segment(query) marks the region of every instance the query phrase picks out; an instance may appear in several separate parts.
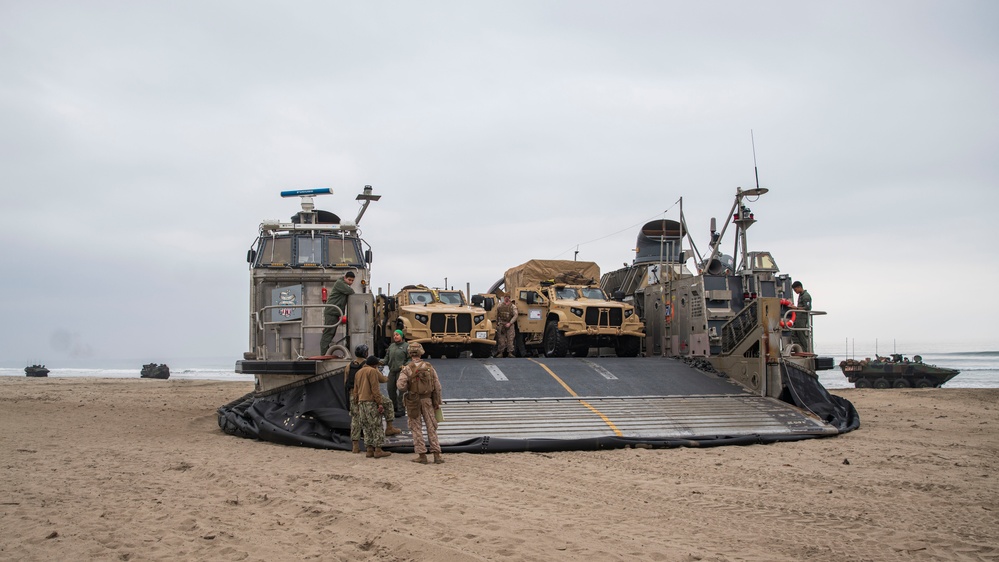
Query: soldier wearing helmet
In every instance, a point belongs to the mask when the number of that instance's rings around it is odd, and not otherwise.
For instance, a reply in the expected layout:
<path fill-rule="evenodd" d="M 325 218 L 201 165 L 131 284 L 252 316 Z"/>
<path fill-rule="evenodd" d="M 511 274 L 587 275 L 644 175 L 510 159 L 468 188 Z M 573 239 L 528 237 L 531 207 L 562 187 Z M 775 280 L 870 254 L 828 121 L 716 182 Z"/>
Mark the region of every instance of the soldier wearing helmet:
<path fill-rule="evenodd" d="M 435 465 L 444 462 L 441 456 L 441 450 L 436 431 L 438 422 L 435 413 L 442 405 L 442 389 L 437 373 L 430 363 L 420 358 L 425 352 L 421 344 L 412 341 L 408 348 L 410 362 L 402 368 L 397 384 L 398 389 L 406 392 L 403 399 L 417 457 L 412 461 L 424 464 L 428 464 L 427 455 L 429 441 L 429 451 L 433 453 Z M 423 437 L 423 427 L 425 423 L 427 434 L 427 443 Z"/>

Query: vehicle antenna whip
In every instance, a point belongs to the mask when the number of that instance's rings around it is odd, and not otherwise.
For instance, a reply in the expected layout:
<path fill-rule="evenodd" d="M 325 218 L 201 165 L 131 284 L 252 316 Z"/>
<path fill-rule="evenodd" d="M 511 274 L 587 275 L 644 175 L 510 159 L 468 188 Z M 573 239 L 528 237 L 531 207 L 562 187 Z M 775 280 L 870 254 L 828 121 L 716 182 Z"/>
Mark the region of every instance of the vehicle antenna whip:
<path fill-rule="evenodd" d="M 759 181 L 758 172 L 757 161 L 755 149 L 755 141 L 753 131 L 751 128 L 751 140 L 754 162 L 754 171 L 756 183 L 756 188 L 759 189 L 760 185 Z"/>

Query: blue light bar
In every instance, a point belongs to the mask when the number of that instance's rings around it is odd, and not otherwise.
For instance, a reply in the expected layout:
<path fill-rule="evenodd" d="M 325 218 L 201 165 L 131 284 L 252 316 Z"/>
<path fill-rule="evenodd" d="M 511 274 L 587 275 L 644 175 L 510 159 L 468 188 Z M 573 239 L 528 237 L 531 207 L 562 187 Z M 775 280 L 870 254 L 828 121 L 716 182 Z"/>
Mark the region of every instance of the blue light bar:
<path fill-rule="evenodd" d="M 303 196 L 327 194 L 332 194 L 331 188 L 317 188 L 313 189 L 295 190 L 283 191 L 280 193 L 281 197 L 290 197 Z"/>

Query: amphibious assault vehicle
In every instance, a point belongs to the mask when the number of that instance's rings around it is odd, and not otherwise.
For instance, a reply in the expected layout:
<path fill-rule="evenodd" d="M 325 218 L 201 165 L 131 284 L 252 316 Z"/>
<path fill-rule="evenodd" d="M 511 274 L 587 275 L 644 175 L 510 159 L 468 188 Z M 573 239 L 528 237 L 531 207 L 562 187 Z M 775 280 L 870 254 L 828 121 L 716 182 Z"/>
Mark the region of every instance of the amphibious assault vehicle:
<path fill-rule="evenodd" d="M 140 378 L 168 379 L 170 375 L 169 365 L 163 364 L 149 363 L 151 364 L 144 364 L 140 372 Z"/>
<path fill-rule="evenodd" d="M 921 355 L 915 355 L 911 361 L 901 354 L 893 354 L 889 357 L 877 357 L 873 360 L 869 358 L 862 360 L 846 359 L 839 364 L 843 373 L 856 388 L 926 388 L 939 387 L 959 374 L 960 371 L 923 363 Z"/>
<path fill-rule="evenodd" d="M 34 364 L 29 366 L 25 367 L 25 372 L 26 376 L 31 377 L 47 377 L 50 371 L 43 365 Z"/>

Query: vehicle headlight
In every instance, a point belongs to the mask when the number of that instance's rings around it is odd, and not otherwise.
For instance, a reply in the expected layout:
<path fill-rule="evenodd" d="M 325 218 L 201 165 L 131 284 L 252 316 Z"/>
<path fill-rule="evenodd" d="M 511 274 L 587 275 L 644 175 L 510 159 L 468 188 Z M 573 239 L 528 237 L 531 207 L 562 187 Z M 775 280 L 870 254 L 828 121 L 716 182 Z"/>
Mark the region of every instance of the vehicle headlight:
<path fill-rule="evenodd" d="M 583 309 L 574 307 L 571 307 L 570 310 L 572 313 L 579 317 L 582 317 L 584 313 Z"/>
<path fill-rule="evenodd" d="M 424 324 L 428 324 L 428 316 L 426 315 L 420 314 L 416 314 L 415 317 L 416 320 Z"/>
<path fill-rule="evenodd" d="M 633 315 L 634 311 L 633 309 L 628 309 L 624 311 L 624 316 L 625 318 L 629 318 Z"/>
<path fill-rule="evenodd" d="M 480 315 L 476 315 L 473 320 L 475 325 L 482 323 L 486 315 L 482 314 Z"/>

